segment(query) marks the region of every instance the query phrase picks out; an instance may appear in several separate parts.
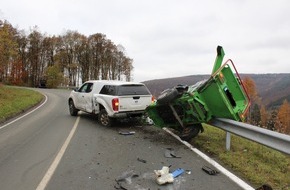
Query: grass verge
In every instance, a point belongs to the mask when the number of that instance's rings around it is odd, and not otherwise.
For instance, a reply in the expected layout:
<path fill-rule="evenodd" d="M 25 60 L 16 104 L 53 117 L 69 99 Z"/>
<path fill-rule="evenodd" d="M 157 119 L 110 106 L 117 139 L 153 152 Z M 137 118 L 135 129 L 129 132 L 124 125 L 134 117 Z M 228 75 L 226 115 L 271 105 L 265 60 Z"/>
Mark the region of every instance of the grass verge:
<path fill-rule="evenodd" d="M 254 187 L 258 187 L 264 184 L 269 184 L 275 189 L 286 190 L 290 190 L 290 156 L 284 154 L 259 144 L 237 136 L 235 135 L 231 135 L 231 150 L 226 152 L 226 143 L 225 139 L 226 135 L 226 132 L 217 128 L 208 125 L 204 125 L 205 132 L 200 134 L 200 135 L 192 140 L 192 143 L 197 147 L 206 153 L 209 154 L 219 161 L 221 164 L 234 171 L 240 176 L 250 182 Z"/>
<path fill-rule="evenodd" d="M 2 122 L 9 118 L 14 116 L 24 111 L 40 102 L 44 96 L 39 93 L 35 91 L 27 89 L 8 86 L 2 85 L 0 83 L 0 122 Z"/>

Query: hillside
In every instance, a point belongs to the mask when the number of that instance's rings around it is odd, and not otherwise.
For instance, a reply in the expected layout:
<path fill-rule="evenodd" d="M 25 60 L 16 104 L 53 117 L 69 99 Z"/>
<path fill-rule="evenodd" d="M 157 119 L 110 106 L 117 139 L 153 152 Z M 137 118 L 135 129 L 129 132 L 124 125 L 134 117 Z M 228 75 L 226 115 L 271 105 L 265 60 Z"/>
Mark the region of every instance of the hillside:
<path fill-rule="evenodd" d="M 259 95 L 262 99 L 262 103 L 268 107 L 275 107 L 281 105 L 286 98 L 290 103 L 290 73 L 284 73 L 282 74 L 240 74 L 242 79 L 247 76 L 252 78 L 255 82 L 257 90 Z M 153 95 L 156 97 L 164 90 L 179 84 L 183 84 L 190 85 L 195 84 L 195 83 L 204 79 L 208 79 L 211 75 L 193 75 L 189 76 L 177 77 L 173 78 L 159 79 L 144 81 L 147 86 Z"/>

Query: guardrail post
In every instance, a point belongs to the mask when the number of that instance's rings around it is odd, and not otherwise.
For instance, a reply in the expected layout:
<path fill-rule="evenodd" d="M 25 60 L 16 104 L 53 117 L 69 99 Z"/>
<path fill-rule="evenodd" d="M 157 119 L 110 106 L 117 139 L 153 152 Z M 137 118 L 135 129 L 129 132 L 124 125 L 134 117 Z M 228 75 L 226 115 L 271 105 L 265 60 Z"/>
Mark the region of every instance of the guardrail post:
<path fill-rule="evenodd" d="M 230 151 L 231 139 L 231 133 L 227 132 L 226 133 L 226 150 L 229 151 Z"/>

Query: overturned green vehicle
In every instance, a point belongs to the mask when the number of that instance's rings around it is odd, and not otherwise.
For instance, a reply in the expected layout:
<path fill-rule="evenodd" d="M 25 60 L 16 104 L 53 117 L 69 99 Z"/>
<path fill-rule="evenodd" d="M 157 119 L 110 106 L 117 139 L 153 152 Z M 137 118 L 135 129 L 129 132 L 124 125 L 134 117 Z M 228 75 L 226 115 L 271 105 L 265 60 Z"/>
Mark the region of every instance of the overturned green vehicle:
<path fill-rule="evenodd" d="M 186 85 L 179 85 L 167 90 L 163 91 L 159 97 L 158 97 L 156 102 L 147 107 L 146 111 L 148 115 L 153 121 L 155 126 L 173 128 L 180 131 L 180 138 L 183 140 L 188 141 L 197 136 L 199 132 L 203 132 L 202 123 L 208 123 L 215 117 L 232 119 L 238 121 L 243 121 L 250 105 L 250 100 L 247 94 L 241 79 L 231 59 L 229 59 L 222 65 L 224 54 L 223 48 L 220 46 L 217 47 L 217 55 L 212 73 L 208 80 L 201 81 L 193 85 L 188 86 Z"/>

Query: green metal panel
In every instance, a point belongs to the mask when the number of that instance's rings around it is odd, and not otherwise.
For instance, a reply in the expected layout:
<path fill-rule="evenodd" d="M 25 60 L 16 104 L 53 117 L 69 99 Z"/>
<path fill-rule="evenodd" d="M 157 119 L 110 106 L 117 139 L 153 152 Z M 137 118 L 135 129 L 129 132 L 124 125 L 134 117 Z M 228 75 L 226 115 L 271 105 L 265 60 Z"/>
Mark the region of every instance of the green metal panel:
<path fill-rule="evenodd" d="M 150 117 L 158 127 L 168 127 L 177 128 L 191 126 L 196 124 L 209 122 L 214 117 L 218 117 L 231 119 L 239 121 L 242 121 L 247 110 L 250 104 L 249 98 L 244 89 L 237 72 L 231 60 L 229 60 L 221 66 L 224 55 L 222 47 L 218 46 L 217 50 L 218 54 L 215 61 L 211 77 L 206 81 L 201 81 L 194 85 L 188 87 L 187 92 L 182 92 L 182 96 L 172 100 L 169 105 L 164 105 L 156 103 L 150 106 L 146 110 Z"/>

